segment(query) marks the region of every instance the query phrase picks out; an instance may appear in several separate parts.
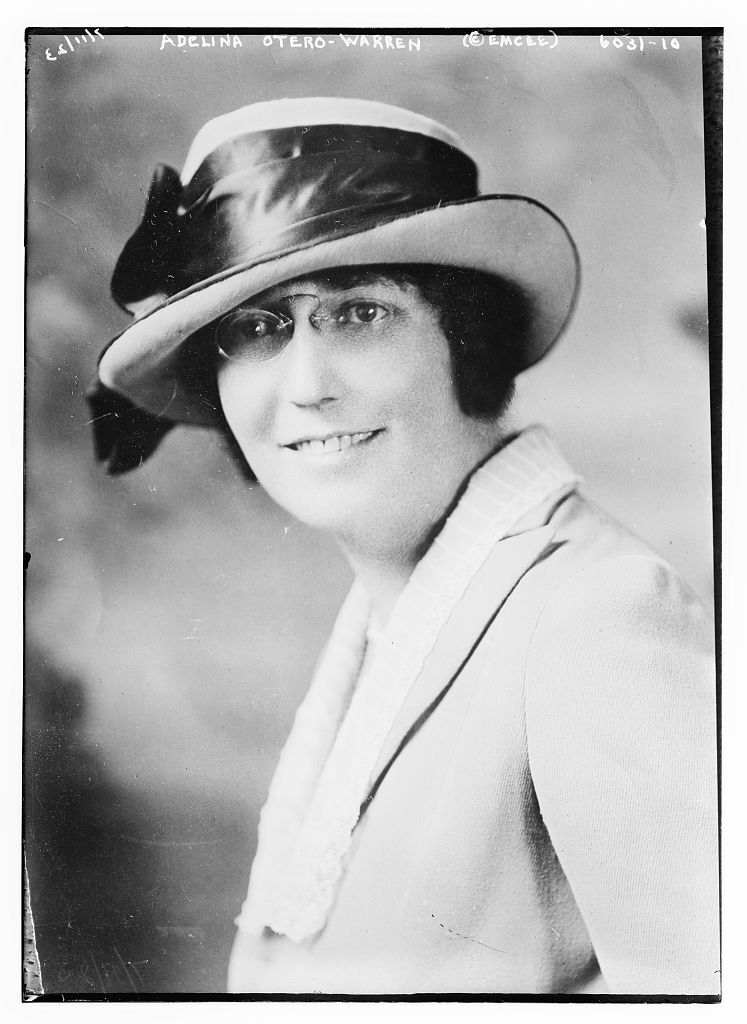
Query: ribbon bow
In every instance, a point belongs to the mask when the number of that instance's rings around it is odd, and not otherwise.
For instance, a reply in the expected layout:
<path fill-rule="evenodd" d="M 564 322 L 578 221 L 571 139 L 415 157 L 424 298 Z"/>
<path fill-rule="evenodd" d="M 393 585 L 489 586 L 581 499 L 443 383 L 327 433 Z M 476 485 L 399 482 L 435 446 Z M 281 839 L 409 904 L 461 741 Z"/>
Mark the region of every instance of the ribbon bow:
<path fill-rule="evenodd" d="M 121 307 L 131 313 L 138 304 L 175 293 L 180 287 L 176 272 L 178 262 L 175 257 L 182 226 L 178 210 L 182 189 L 178 173 L 166 164 L 157 164 L 153 175 L 141 223 L 126 244 L 116 264 L 111 281 L 112 296 Z M 96 380 L 85 395 L 91 411 L 95 454 L 98 461 L 105 462 L 108 475 L 118 475 L 138 467 L 151 455 L 175 423 L 144 411 L 129 400 Z"/>
<path fill-rule="evenodd" d="M 131 307 L 157 295 L 167 296 L 175 293 L 181 287 L 177 275 L 178 260 L 175 258 L 184 220 L 178 211 L 182 190 L 179 174 L 166 164 L 157 164 L 153 175 L 141 223 L 124 247 L 115 267 L 111 283 L 112 296 L 121 307 L 131 312 Z"/>
<path fill-rule="evenodd" d="M 105 462 L 108 475 L 118 475 L 139 467 L 156 449 L 165 435 L 174 427 L 176 423 L 151 414 L 134 405 L 130 400 L 96 381 L 85 395 L 91 411 L 95 455 L 98 462 Z"/>

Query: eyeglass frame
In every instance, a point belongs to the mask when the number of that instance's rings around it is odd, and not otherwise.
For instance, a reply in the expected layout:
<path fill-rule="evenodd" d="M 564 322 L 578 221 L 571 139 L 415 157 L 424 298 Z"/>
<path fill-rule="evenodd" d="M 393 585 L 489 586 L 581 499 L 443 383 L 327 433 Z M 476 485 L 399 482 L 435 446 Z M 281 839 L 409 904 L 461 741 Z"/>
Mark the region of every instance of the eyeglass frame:
<path fill-rule="evenodd" d="M 292 331 L 296 323 L 293 317 L 287 314 L 275 312 L 255 306 L 243 305 L 232 310 L 217 321 L 213 332 L 219 357 L 238 363 L 249 364 L 265 362 L 279 355 L 287 346 L 293 336 Z M 220 334 L 222 326 L 239 316 L 249 318 L 253 315 L 273 325 L 276 329 L 264 339 L 271 339 L 279 337 L 283 344 L 270 346 L 273 350 L 263 352 L 259 346 L 252 356 L 251 345 L 247 344 L 248 339 L 244 339 L 244 355 L 232 354 L 221 341 Z M 345 325 L 340 331 L 341 336 L 347 333 L 344 327 L 355 330 L 372 326 L 385 317 L 353 324 L 342 320 L 344 313 L 336 317 L 331 313 L 322 313 L 315 311 L 321 308 L 329 307 L 330 302 L 308 293 L 300 293 L 295 295 L 285 297 L 284 302 L 291 298 L 308 297 L 319 299 L 317 307 L 307 318 L 309 323 L 319 330 L 319 325 L 332 320 Z M 379 301 L 362 298 L 346 300 L 338 306 L 342 310 L 363 306 L 375 307 L 384 311 L 385 316 L 391 312 Z M 281 334 L 291 327 L 291 332 L 286 335 Z M 259 341 L 264 336 L 258 336 Z"/>

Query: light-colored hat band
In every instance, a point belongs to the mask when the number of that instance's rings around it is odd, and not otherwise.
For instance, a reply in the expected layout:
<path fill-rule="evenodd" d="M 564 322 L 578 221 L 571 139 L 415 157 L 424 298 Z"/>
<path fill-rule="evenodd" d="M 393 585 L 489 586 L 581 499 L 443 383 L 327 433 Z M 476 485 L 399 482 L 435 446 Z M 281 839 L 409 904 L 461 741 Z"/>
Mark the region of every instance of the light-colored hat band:
<path fill-rule="evenodd" d="M 477 197 L 477 168 L 469 156 L 445 142 L 418 133 L 384 127 L 348 125 L 313 125 L 254 132 L 225 141 L 207 156 L 184 187 L 173 169 L 161 165 L 154 175 L 142 223 L 126 245 L 115 268 L 111 291 L 121 306 L 134 311 L 234 269 L 253 266 L 286 253 L 378 227 L 402 216 Z"/>

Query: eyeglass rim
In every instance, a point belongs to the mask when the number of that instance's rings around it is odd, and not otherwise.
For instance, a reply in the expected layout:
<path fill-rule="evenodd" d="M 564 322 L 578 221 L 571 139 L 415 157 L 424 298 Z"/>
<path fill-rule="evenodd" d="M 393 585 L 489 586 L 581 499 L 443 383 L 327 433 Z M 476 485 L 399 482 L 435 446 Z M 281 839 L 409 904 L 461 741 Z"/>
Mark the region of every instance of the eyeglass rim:
<path fill-rule="evenodd" d="M 261 362 L 272 358 L 279 353 L 275 352 L 263 357 L 242 359 L 228 353 L 221 344 L 219 338 L 219 332 L 222 325 L 231 317 L 241 314 L 259 314 L 277 322 L 279 331 L 295 325 L 295 320 L 290 314 L 276 313 L 259 306 L 247 305 L 242 304 L 229 311 L 216 321 L 214 330 L 217 352 L 223 357 L 235 362 Z M 308 317 L 309 323 L 316 323 L 335 319 L 330 314 L 317 314 L 313 312 Z M 284 335 L 284 347 L 290 339 L 287 335 Z M 319 300 L 317 308 L 324 305 L 323 300 Z"/>

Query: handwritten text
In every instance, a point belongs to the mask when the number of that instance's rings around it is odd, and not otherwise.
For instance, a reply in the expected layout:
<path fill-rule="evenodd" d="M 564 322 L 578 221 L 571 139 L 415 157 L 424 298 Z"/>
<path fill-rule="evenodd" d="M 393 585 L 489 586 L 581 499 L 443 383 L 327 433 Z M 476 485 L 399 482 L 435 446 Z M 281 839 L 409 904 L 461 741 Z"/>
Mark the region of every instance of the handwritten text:
<path fill-rule="evenodd" d="M 463 36 L 462 44 L 465 48 L 484 46 L 482 45 L 507 47 L 536 46 L 554 48 L 558 45 L 558 38 L 555 32 L 550 29 L 550 35 L 512 35 L 484 34 L 477 31 L 473 31 Z"/>
<path fill-rule="evenodd" d="M 232 48 L 243 47 L 241 39 L 238 35 L 221 35 L 217 37 L 213 35 L 176 35 L 176 43 L 170 35 L 163 34 L 161 40 L 160 51 L 169 45 L 176 48 L 228 47 Z"/>
<path fill-rule="evenodd" d="M 75 47 L 68 36 L 64 35 L 63 37 L 67 43 L 68 49 L 60 42 L 56 52 L 56 56 L 52 54 L 52 48 L 47 47 L 45 51 L 45 56 L 48 61 L 56 61 L 58 57 L 75 51 Z M 96 42 L 98 38 L 105 39 L 97 27 L 92 33 L 88 28 L 80 37 L 74 34 L 73 38 L 76 44 L 80 47 L 91 42 Z"/>
<path fill-rule="evenodd" d="M 421 51 L 421 37 L 407 37 L 388 35 L 347 35 L 341 33 L 337 36 L 307 35 L 265 35 L 262 42 L 265 47 L 277 46 L 281 49 L 285 48 L 322 49 L 342 41 L 346 49 L 350 47 L 367 48 L 382 50 L 394 50 Z"/>
<path fill-rule="evenodd" d="M 679 40 L 675 37 L 670 37 L 668 43 L 666 37 L 653 38 L 638 36 L 615 36 L 610 39 L 604 37 L 604 35 L 600 35 L 600 44 L 603 49 L 608 49 L 611 45 L 616 49 L 620 49 L 624 48 L 629 51 L 639 50 L 644 53 L 646 46 L 644 44 L 656 48 L 660 46 L 664 51 L 670 47 L 676 50 L 680 48 Z"/>

